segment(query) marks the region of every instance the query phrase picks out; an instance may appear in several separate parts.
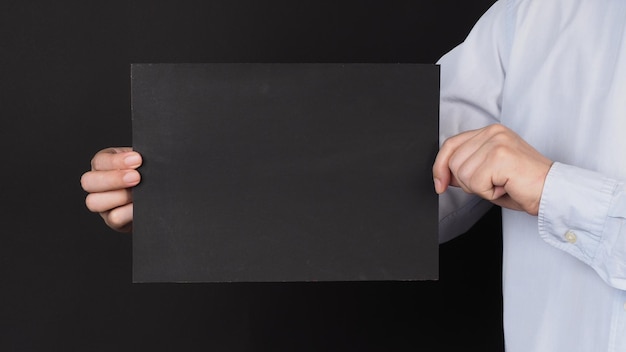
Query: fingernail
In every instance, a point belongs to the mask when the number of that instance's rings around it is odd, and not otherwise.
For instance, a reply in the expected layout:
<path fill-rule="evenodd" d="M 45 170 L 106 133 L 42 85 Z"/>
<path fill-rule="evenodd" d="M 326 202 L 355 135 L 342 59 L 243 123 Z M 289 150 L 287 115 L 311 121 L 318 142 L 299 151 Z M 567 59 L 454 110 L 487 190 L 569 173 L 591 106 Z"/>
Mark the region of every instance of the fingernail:
<path fill-rule="evenodd" d="M 125 158 L 124 161 L 125 165 L 128 167 L 134 167 L 138 166 L 141 162 L 141 158 L 138 154 L 134 153 Z"/>
<path fill-rule="evenodd" d="M 438 178 L 434 178 L 434 180 L 433 180 L 436 193 L 440 193 L 441 186 L 441 182 Z"/>
<path fill-rule="evenodd" d="M 138 182 L 140 179 L 140 175 L 135 171 L 130 171 L 132 172 L 127 172 L 123 177 L 123 181 L 128 184 L 132 184 Z"/>

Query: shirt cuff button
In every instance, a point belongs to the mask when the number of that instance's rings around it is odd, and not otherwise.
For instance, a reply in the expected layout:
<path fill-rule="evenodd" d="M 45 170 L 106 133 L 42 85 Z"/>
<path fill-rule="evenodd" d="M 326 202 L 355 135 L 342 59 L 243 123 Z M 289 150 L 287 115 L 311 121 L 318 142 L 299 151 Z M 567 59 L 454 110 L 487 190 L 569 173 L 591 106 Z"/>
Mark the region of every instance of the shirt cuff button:
<path fill-rule="evenodd" d="M 572 244 L 576 243 L 577 239 L 577 237 L 575 233 L 572 231 L 570 230 L 565 233 L 565 239 L 568 243 Z"/>

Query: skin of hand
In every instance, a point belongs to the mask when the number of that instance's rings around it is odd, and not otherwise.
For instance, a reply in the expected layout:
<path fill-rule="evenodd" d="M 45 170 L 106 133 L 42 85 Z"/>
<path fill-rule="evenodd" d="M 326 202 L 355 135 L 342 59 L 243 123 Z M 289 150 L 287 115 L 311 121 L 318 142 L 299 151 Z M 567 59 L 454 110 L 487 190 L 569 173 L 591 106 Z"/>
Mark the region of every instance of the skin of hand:
<path fill-rule="evenodd" d="M 128 232 L 132 231 L 133 209 L 131 188 L 139 184 L 141 177 L 137 169 L 142 163 L 142 158 L 140 154 L 134 151 L 129 147 L 105 148 L 95 154 L 91 161 L 91 170 L 83 174 L 81 178 L 81 186 L 88 194 L 85 201 L 88 209 L 101 215 L 107 225 L 118 232 Z"/>
<path fill-rule="evenodd" d="M 435 189 L 438 194 L 443 193 L 450 185 L 460 187 L 467 193 L 475 194 L 500 206 L 511 209 L 525 211 L 532 215 L 537 215 L 545 180 L 553 162 L 541 154 L 514 132 L 501 124 L 495 124 L 480 129 L 463 132 L 446 140 L 440 149 L 433 166 L 433 174 Z"/>

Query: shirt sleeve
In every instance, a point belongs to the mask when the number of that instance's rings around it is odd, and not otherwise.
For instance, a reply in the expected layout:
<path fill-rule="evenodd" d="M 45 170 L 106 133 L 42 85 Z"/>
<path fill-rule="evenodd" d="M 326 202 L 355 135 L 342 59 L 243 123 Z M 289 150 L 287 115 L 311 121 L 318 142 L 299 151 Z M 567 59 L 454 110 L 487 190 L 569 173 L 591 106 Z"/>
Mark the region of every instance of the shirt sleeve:
<path fill-rule="evenodd" d="M 500 121 L 501 100 L 512 34 L 513 13 L 510 2 L 502 0 L 495 3 L 477 22 L 463 43 L 444 55 L 438 62 L 441 69 L 440 110 L 440 131 L 439 138 L 440 144 L 453 135 L 469 130 L 481 128 Z M 483 215 L 489 210 L 492 204 L 473 195 L 468 195 L 460 189 L 452 187 L 439 197 L 439 239 L 441 244 L 465 232 Z"/>
<path fill-rule="evenodd" d="M 599 173 L 556 162 L 550 170 L 545 182 L 540 205 L 538 220 L 539 233 L 544 240 L 555 247 L 565 251 L 589 265 L 610 285 L 626 291 L 626 184 L 622 181 L 613 179 Z"/>

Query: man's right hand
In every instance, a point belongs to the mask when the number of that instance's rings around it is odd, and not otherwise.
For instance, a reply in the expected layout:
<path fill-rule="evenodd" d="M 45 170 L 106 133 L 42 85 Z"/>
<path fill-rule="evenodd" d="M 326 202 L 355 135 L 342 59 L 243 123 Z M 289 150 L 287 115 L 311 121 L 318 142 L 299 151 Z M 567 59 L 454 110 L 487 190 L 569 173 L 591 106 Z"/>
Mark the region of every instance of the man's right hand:
<path fill-rule="evenodd" d="M 91 170 L 82 175 L 81 182 L 82 188 L 89 193 L 86 198 L 86 204 L 88 209 L 101 215 L 107 225 L 115 230 L 122 232 L 128 232 L 132 231 L 133 209 L 131 188 L 137 185 L 140 181 L 140 174 L 136 169 L 141 165 L 142 161 L 141 155 L 128 147 L 120 147 L 116 148 L 107 148 L 98 152 L 91 161 Z"/>

